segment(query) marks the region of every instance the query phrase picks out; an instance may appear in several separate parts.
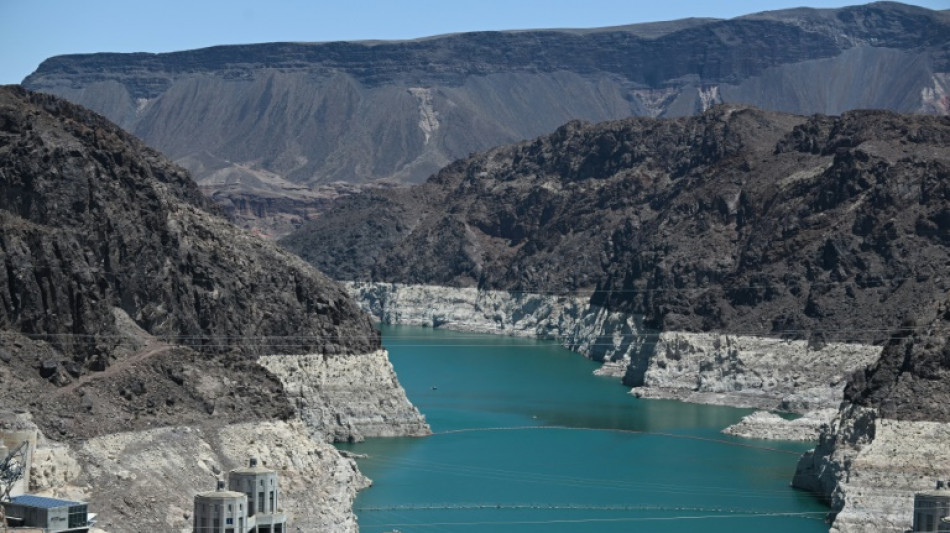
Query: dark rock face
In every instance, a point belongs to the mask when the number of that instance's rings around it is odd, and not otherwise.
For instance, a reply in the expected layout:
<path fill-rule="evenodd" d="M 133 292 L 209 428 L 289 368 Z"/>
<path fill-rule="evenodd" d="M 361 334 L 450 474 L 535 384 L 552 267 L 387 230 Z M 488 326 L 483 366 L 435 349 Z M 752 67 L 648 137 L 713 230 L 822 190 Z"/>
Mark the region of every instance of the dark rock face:
<path fill-rule="evenodd" d="M 65 435 L 82 436 L 136 427 L 125 415 L 133 414 L 140 425 L 186 420 L 196 413 L 217 411 L 221 419 L 283 418 L 293 413 L 277 380 L 250 362 L 256 354 L 323 353 L 329 356 L 369 352 L 381 346 L 377 330 L 340 287 L 295 257 L 228 224 L 182 170 L 102 118 L 61 99 L 6 86 L 0 92 L 0 346 L 12 370 L 6 375 L 16 387 L 2 388 L 10 406 L 38 402 L 37 414 L 47 430 L 57 431 L 56 413 L 74 412 L 62 428 Z M 84 426 L 83 408 L 72 395 L 48 389 L 52 385 L 82 384 L 89 406 L 98 405 L 94 425 Z M 228 392 L 210 391 L 207 380 L 229 383 Z"/>
<path fill-rule="evenodd" d="M 865 371 L 854 376 L 845 392 L 846 400 L 858 405 L 877 408 L 882 417 L 909 420 L 934 420 L 950 422 L 950 339 L 947 334 L 950 323 L 950 300 L 945 300 L 937 306 L 932 319 L 928 321 L 922 315 L 920 321 L 909 321 L 901 326 L 886 347 L 879 362 Z"/>
<path fill-rule="evenodd" d="M 298 224 L 322 205 L 307 189 L 329 182 L 420 182 L 448 163 L 476 151 L 545 134 L 572 119 L 600 121 L 636 116 L 680 116 L 696 114 L 716 103 L 740 103 L 787 112 L 837 114 L 850 109 L 867 108 L 947 114 L 950 88 L 950 15 L 894 3 L 879 3 L 836 10 L 787 10 L 727 20 L 689 20 L 594 30 L 479 32 L 400 42 L 244 45 L 162 54 L 97 54 L 51 57 L 23 82 L 27 88 L 59 95 L 98 111 L 188 167 L 208 192 L 224 191 L 233 204 L 256 204 L 259 197 L 285 196 L 289 224 Z M 280 232 L 288 221 L 264 219 L 261 224 Z"/>
<path fill-rule="evenodd" d="M 673 120 L 635 119 L 592 125 L 572 122 L 546 137 L 484 153 L 451 165 L 423 185 L 404 191 L 376 192 L 343 200 L 325 215 L 281 242 L 339 279 L 438 284 L 545 293 L 590 292 L 594 303 L 645 317 L 646 325 L 657 330 L 713 331 L 809 339 L 813 341 L 887 342 L 902 322 L 918 318 L 948 298 L 950 175 L 950 118 L 904 116 L 882 111 L 853 111 L 838 117 L 799 117 L 734 107 L 718 107 L 700 116 Z M 941 337 L 923 336 L 929 341 L 900 344 L 924 359 L 907 371 L 946 389 L 942 366 L 927 366 L 941 358 Z M 893 355 L 892 369 L 879 369 L 872 379 L 898 381 L 903 359 Z M 886 393 L 873 385 L 868 401 Z"/>

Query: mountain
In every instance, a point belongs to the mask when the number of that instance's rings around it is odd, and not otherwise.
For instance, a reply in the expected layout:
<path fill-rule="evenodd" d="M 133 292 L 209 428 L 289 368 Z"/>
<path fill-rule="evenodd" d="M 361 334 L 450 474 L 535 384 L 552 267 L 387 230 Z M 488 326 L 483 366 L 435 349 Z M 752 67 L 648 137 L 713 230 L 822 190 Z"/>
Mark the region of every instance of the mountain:
<path fill-rule="evenodd" d="M 491 150 L 452 164 L 424 184 L 405 190 L 369 192 L 342 200 L 322 216 L 280 242 L 336 279 L 430 284 L 523 292 L 592 294 L 592 301 L 614 310 L 644 315 L 648 326 L 656 330 L 727 331 L 818 339 L 877 341 L 949 288 L 941 270 L 950 258 L 947 184 L 950 131 L 948 118 L 898 115 L 881 111 L 855 111 L 836 117 L 818 115 L 808 118 L 725 105 L 693 118 L 625 120 L 598 124 L 569 123 L 547 137 Z"/>
<path fill-rule="evenodd" d="M 378 330 L 341 287 L 294 256 L 231 225 L 184 171 L 99 115 L 58 98 L 9 86 L 0 88 L 0 414 L 0 437 L 23 429 L 40 431 L 39 447 L 33 452 L 34 489 L 91 501 L 107 530 L 167 531 L 185 528 L 193 494 L 214 488 L 213 475 L 246 462 L 247 455 L 260 455 L 285 468 L 287 508 L 308 510 L 296 519 L 301 527 L 355 530 L 350 503 L 366 480 L 325 441 L 355 439 L 368 435 L 425 434 L 425 422 L 406 398 L 381 348 Z M 316 390 L 301 398 L 312 382 L 332 387 L 333 393 Z M 284 454 L 283 450 L 309 450 L 306 458 Z M 314 493 L 310 482 L 324 487 Z"/>
<path fill-rule="evenodd" d="M 453 163 L 423 184 L 407 189 L 365 192 L 344 199 L 280 243 L 338 279 L 355 281 L 351 289 L 381 321 L 548 337 L 605 364 L 598 372 L 619 376 L 640 396 L 805 412 L 824 420 L 819 446 L 801 459 L 794 486 L 815 492 L 830 504 L 835 531 L 904 531 L 911 525 L 914 494 L 950 474 L 946 439 L 950 432 L 950 362 L 946 335 L 950 297 L 950 118 L 866 110 L 804 117 L 739 106 L 717 106 L 698 116 L 672 119 L 634 118 L 596 124 L 571 122 L 545 137 L 483 152 Z"/>
<path fill-rule="evenodd" d="M 396 42 L 277 43 L 218 47 L 162 54 L 90 54 L 51 57 L 22 82 L 25 87 L 65 97 L 101 113 L 190 169 L 206 193 L 223 205 L 234 219 L 272 234 L 282 234 L 323 209 L 339 192 L 333 183 L 362 184 L 420 182 L 451 161 L 478 151 L 544 134 L 572 119 L 601 121 L 631 116 L 672 117 L 696 114 L 717 103 L 740 103 L 798 114 L 836 114 L 861 107 L 946 115 L 950 85 L 950 16 L 945 13 L 888 2 L 830 10 L 801 9 L 762 13 L 729 20 L 698 19 L 588 30 L 543 30 L 467 33 Z"/>

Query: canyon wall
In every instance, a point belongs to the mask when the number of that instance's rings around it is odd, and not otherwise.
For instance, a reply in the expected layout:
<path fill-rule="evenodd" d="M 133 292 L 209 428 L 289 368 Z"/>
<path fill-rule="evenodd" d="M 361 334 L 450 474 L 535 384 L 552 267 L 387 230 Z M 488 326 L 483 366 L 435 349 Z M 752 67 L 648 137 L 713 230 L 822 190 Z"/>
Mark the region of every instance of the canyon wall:
<path fill-rule="evenodd" d="M 721 103 L 738 103 L 799 114 L 836 114 L 853 109 L 889 109 L 901 112 L 947 114 L 950 61 L 946 46 L 950 17 L 946 13 L 884 1 L 867 5 L 824 10 L 798 9 L 760 13 L 730 20 L 692 19 L 606 28 L 461 33 L 413 40 L 317 43 L 273 43 L 221 46 L 169 53 L 77 54 L 49 58 L 22 82 L 25 87 L 61 96 L 107 116 L 190 170 L 207 193 L 244 225 L 278 236 L 311 219 L 330 202 L 336 183 L 408 183 L 423 181 L 448 163 L 478 151 L 544 134 L 573 119 L 601 121 L 633 116 L 689 116 Z"/>
<path fill-rule="evenodd" d="M 804 412 L 817 409 L 836 408 L 841 402 L 847 377 L 853 372 L 875 362 L 880 355 L 881 347 L 844 343 L 828 343 L 818 346 L 803 341 L 719 333 L 657 332 L 646 329 L 641 317 L 611 311 L 589 303 L 588 298 L 434 286 L 385 283 L 349 283 L 348 288 L 360 306 L 383 323 L 436 327 L 464 331 L 544 338 L 555 340 L 567 348 L 604 364 L 597 373 L 621 377 L 638 397 L 676 399 L 693 402 Z"/>
<path fill-rule="evenodd" d="M 795 487 L 814 492 L 824 498 L 832 508 L 833 533 L 902 533 L 912 527 L 915 492 L 934 490 L 934 481 L 950 478 L 950 423 L 945 422 L 904 420 L 882 417 L 878 409 L 850 405 L 842 409 L 831 425 L 824 427 L 817 447 L 803 456 L 799 463 L 793 482 Z"/>
<path fill-rule="evenodd" d="M 295 408 L 298 416 L 313 431 L 323 435 L 325 440 L 337 442 L 362 440 L 368 437 L 420 436 L 430 434 L 424 417 L 409 401 L 398 381 L 385 349 L 371 353 L 339 357 L 317 354 L 264 356 L 259 359 L 259 363 L 283 382 L 285 393 Z"/>
<path fill-rule="evenodd" d="M 42 436 L 34 458 L 31 490 L 87 502 L 108 531 L 188 531 L 193 495 L 215 488 L 215 479 L 255 455 L 280 472 L 284 506 L 293 526 L 303 530 L 356 531 L 355 519 L 350 509 L 356 491 L 369 482 L 327 442 L 381 435 L 426 434 L 428 428 L 399 385 L 381 347 L 378 330 L 341 287 L 291 254 L 232 226 L 204 196 L 187 173 L 101 117 L 59 99 L 11 86 L 0 89 L 0 278 L 0 432 L 26 430 Z"/>

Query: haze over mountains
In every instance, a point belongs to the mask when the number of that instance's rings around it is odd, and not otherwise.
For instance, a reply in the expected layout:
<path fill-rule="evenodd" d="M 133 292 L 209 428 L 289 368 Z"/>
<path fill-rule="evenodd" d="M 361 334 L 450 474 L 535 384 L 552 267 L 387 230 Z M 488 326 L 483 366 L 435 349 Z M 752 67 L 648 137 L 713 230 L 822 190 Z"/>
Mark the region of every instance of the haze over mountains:
<path fill-rule="evenodd" d="M 51 57 L 23 81 L 25 87 L 59 95 L 100 112 L 190 169 L 205 192 L 224 205 L 234 218 L 277 234 L 286 232 L 338 194 L 337 188 L 321 186 L 340 181 L 352 184 L 420 182 L 451 161 L 476 151 L 545 134 L 571 119 L 598 121 L 633 116 L 673 117 L 699 113 L 715 103 L 734 102 L 794 113 L 836 113 L 855 108 L 882 108 L 905 112 L 947 114 L 950 83 L 950 14 L 892 3 L 878 3 L 834 10 L 802 9 L 765 13 L 728 20 L 697 19 L 590 30 L 545 30 L 469 33 L 398 42 L 281 43 L 217 47 L 169 54 L 98 54 Z"/>

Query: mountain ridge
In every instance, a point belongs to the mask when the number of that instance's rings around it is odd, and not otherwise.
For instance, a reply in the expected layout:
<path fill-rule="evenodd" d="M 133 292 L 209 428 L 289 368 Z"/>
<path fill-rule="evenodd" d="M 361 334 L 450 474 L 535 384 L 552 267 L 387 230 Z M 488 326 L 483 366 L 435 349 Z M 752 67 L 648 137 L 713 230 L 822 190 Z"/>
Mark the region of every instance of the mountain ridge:
<path fill-rule="evenodd" d="M 922 318 L 950 289 L 940 271 L 947 262 L 947 179 L 950 175 L 950 118 L 902 115 L 881 111 L 853 111 L 839 117 L 802 117 L 724 105 L 697 117 L 674 119 L 637 118 L 597 124 L 569 123 L 549 136 L 484 152 L 452 164 L 424 184 L 407 190 L 365 192 L 345 199 L 280 243 L 337 279 L 465 287 L 521 293 L 590 295 L 590 304 L 638 317 L 653 331 L 717 332 L 808 340 L 818 346 L 828 342 L 886 343 L 902 321 Z"/>
<path fill-rule="evenodd" d="M 381 346 L 379 331 L 339 285 L 274 244 L 236 228 L 198 188 L 186 171 L 105 119 L 58 97 L 31 92 L 17 86 L 2 86 L 0 96 L 0 433 L 30 432 L 34 475 L 30 490 L 57 497 L 88 502 L 98 515 L 98 527 L 114 531 L 175 531 L 189 528 L 194 493 L 213 488 L 212 476 L 245 463 L 247 456 L 267 457 L 282 474 L 282 504 L 296 526 L 309 530 L 357 531 L 351 507 L 356 492 L 369 482 L 328 443 L 377 436 L 428 434 L 424 419 L 407 399 Z"/>
<path fill-rule="evenodd" d="M 548 133 L 571 119 L 601 121 L 633 116 L 686 116 L 718 103 L 739 103 L 800 114 L 836 114 L 849 109 L 875 107 L 907 112 L 948 113 L 950 101 L 950 19 L 943 13 L 890 2 L 823 11 L 811 10 L 759 14 L 727 20 L 687 20 L 607 29 L 474 32 L 395 42 L 278 43 L 222 46 L 162 54 L 93 54 L 50 58 L 22 82 L 26 87 L 56 94 L 100 112 L 189 168 L 205 190 L 243 224 L 281 235 L 322 209 L 327 197 L 309 190 L 332 183 L 418 183 L 452 161 L 470 153 Z M 233 205 L 253 205 L 246 213 Z"/>

